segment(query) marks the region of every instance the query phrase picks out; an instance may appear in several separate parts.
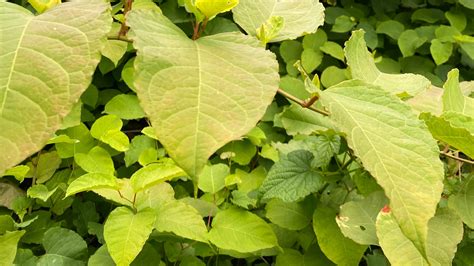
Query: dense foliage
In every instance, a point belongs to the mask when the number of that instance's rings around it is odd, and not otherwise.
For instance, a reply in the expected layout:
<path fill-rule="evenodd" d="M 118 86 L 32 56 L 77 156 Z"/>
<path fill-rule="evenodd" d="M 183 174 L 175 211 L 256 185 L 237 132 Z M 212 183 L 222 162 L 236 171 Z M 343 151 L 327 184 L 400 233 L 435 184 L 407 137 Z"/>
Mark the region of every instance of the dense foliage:
<path fill-rule="evenodd" d="M 474 3 L 470 0 L 407 0 L 337 1 L 297 0 L 130 0 L 106 2 L 99 0 L 47 1 L 33 0 L 0 1 L 0 225 L 0 265 L 371 265 L 474 265 L 474 81 Z"/>

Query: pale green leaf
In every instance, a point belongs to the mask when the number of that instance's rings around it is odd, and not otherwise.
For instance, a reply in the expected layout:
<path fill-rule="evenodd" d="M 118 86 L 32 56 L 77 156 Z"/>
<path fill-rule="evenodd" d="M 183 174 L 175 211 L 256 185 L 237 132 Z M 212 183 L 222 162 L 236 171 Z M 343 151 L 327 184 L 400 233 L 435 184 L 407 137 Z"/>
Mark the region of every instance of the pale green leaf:
<path fill-rule="evenodd" d="M 103 56 L 109 59 L 113 63 L 116 68 L 121 58 L 123 57 L 127 50 L 128 43 L 124 41 L 118 40 L 107 40 L 106 45 L 102 48 L 101 52 Z"/>
<path fill-rule="evenodd" d="M 0 265 L 13 265 L 14 260 L 17 253 L 17 246 L 20 239 L 23 235 L 24 235 L 25 231 L 16 231 L 12 232 L 7 232 L 3 235 L 0 235 L 0 244 L 2 256 L 0 258 Z"/>
<path fill-rule="evenodd" d="M 198 180 L 198 185 L 199 189 L 203 191 L 203 192 L 215 194 L 216 193 L 225 187 L 225 179 L 230 173 L 230 169 L 227 165 L 223 164 L 214 164 L 216 165 L 205 166 Z"/>
<path fill-rule="evenodd" d="M 367 247 L 367 246 L 357 244 L 357 243 L 350 239 L 345 237 L 341 232 L 336 222 L 336 212 L 328 207 L 321 205 L 316 208 L 313 217 L 313 228 L 317 238 L 318 245 L 326 256 L 333 262 L 338 265 L 358 265 Z"/>
<path fill-rule="evenodd" d="M 283 18 L 283 27 L 275 37 L 269 42 L 277 42 L 288 39 L 295 39 L 303 35 L 316 32 L 317 28 L 324 24 L 324 6 L 319 1 L 311 0 L 288 1 L 268 0 L 261 1 L 247 0 L 240 0 L 239 5 L 233 9 L 234 18 L 235 22 L 245 30 L 249 34 L 255 36 L 258 28 L 272 17 L 278 16 Z"/>
<path fill-rule="evenodd" d="M 378 245 L 378 239 L 376 234 L 375 221 L 380 210 L 389 202 L 382 191 L 378 191 L 371 194 L 362 200 L 348 202 L 341 206 L 340 212 L 336 218 L 336 221 L 340 229 L 345 236 L 353 240 L 357 243 L 364 245 Z"/>
<path fill-rule="evenodd" d="M 460 88 L 459 81 L 459 70 L 453 68 L 448 74 L 448 78 L 445 83 L 443 87 L 444 91 L 442 98 L 443 102 L 443 112 L 449 111 L 453 111 L 461 113 L 467 116 L 474 117 L 474 99 L 463 95 L 463 94 Z"/>
<path fill-rule="evenodd" d="M 61 255 L 53 254 L 45 254 L 39 258 L 35 265 L 40 266 L 60 265 L 75 266 L 83 266 L 84 262 L 79 260 L 75 260 Z"/>
<path fill-rule="evenodd" d="M 317 131 L 323 131 L 329 129 L 334 129 L 334 125 L 333 125 L 331 120 L 324 116 L 320 114 L 315 112 L 296 104 L 292 104 L 288 107 L 285 107 L 284 111 L 278 115 L 281 122 L 286 131 L 290 135 L 296 135 L 300 134 L 309 135 Z"/>
<path fill-rule="evenodd" d="M 279 162 L 275 163 L 270 170 L 260 189 L 261 193 L 263 193 L 263 199 L 279 198 L 286 202 L 293 202 L 303 198 L 308 195 L 321 189 L 325 183 L 322 175 L 313 164 L 314 155 L 310 152 L 305 150 L 297 150 L 288 154 L 286 158 L 281 158 Z"/>
<path fill-rule="evenodd" d="M 175 200 L 173 187 L 168 183 L 159 183 L 137 193 L 135 203 L 136 209 L 141 210 L 147 208 L 151 208 L 156 210 L 166 202 L 170 201 Z"/>
<path fill-rule="evenodd" d="M 149 236 L 153 229 L 153 224 L 156 218 L 155 213 L 152 209 L 144 209 L 135 213 L 127 207 L 119 207 L 110 213 L 104 225 L 104 236 L 107 246 L 110 255 L 118 266 L 128 266 L 135 259 L 142 249 Z"/>
<path fill-rule="evenodd" d="M 283 201 L 279 199 L 272 199 L 267 203 L 265 207 L 266 213 L 266 217 L 273 223 L 283 228 L 291 230 L 300 230 L 304 228 L 311 222 L 313 209 L 305 201 L 301 202 L 294 202 L 288 203 Z"/>
<path fill-rule="evenodd" d="M 376 66 L 373 57 L 367 50 L 363 30 L 353 31 L 351 38 L 346 42 L 345 53 L 351 72 L 353 78 L 362 80 L 368 83 L 380 86 L 383 89 L 393 94 L 407 94 L 413 96 L 427 89 L 430 85 L 430 81 L 421 75 L 411 74 L 388 74 L 380 72 Z"/>
<path fill-rule="evenodd" d="M 235 208 L 231 208 L 220 212 L 214 217 L 212 224 L 212 228 L 209 233 L 209 238 L 211 242 L 219 248 L 229 250 L 237 251 L 243 253 L 250 252 L 254 252 L 265 249 L 273 248 L 278 246 L 277 239 L 270 225 L 256 215 L 250 212 Z"/>
<path fill-rule="evenodd" d="M 139 119 L 145 117 L 145 114 L 139 103 L 137 96 L 128 94 L 120 94 L 111 99 L 105 106 L 104 112 L 108 114 L 112 114 L 122 119 L 130 120 L 135 119 Z"/>
<path fill-rule="evenodd" d="M 115 169 L 114 164 L 110 155 L 107 151 L 100 147 L 96 146 L 90 150 L 87 154 L 81 153 L 77 153 L 74 157 L 75 161 L 81 168 L 87 172 L 92 173 L 101 173 L 110 175 L 114 175 Z"/>
<path fill-rule="evenodd" d="M 447 144 L 461 151 L 471 158 L 474 158 L 474 118 L 466 116 L 459 113 L 449 111 L 445 113 L 439 118 L 428 113 L 421 113 L 420 118 L 424 120 L 434 138 Z"/>
<path fill-rule="evenodd" d="M 48 187 L 42 184 L 38 184 L 31 186 L 27 191 L 27 196 L 31 198 L 34 198 L 39 199 L 46 202 L 55 192 L 59 187 L 55 187 L 52 191 L 48 190 Z"/>
<path fill-rule="evenodd" d="M 202 37 L 195 41 L 190 40 L 183 31 L 161 14 L 143 11 L 131 11 L 126 22 L 131 26 L 130 34 L 139 53 L 135 61 L 136 75 L 135 83 L 139 99 L 153 126 L 160 141 L 180 167 L 193 177 L 198 176 L 210 155 L 222 146 L 232 140 L 237 139 L 252 129 L 265 112 L 267 107 L 272 101 L 278 87 L 278 77 L 277 64 L 272 53 L 263 49 L 255 39 L 238 33 L 225 33 Z M 178 51 L 182 56 L 176 58 Z M 153 97 L 149 97 L 151 90 Z"/>
<path fill-rule="evenodd" d="M 411 98 L 406 101 L 415 111 L 420 113 L 424 112 L 428 112 L 437 115 L 441 115 L 442 111 L 442 101 L 443 89 L 434 86 L 430 86 L 427 90 L 422 92 Z"/>
<path fill-rule="evenodd" d="M 0 157 L 0 174 L 19 163 L 42 147 L 56 130 L 61 126 L 62 120 L 71 110 L 91 81 L 94 70 L 100 59 L 100 51 L 105 42 L 105 36 L 109 29 L 111 20 L 105 2 L 89 0 L 80 0 L 66 3 L 37 16 L 16 4 L 0 1 L 0 36 L 1 56 L 0 96 L 0 147 L 9 152 Z"/>
<path fill-rule="evenodd" d="M 67 257 L 73 259 L 80 259 L 87 255 L 87 243 L 82 239 L 80 235 L 73 231 L 68 229 L 57 227 L 53 227 L 45 232 L 43 238 L 42 243 L 45 250 L 47 254 L 53 254 L 62 256 Z"/>
<path fill-rule="evenodd" d="M 463 234 L 463 226 L 461 221 L 457 215 L 451 210 L 447 209 L 439 209 L 436 214 L 429 222 L 427 249 L 426 248 L 427 259 L 419 252 L 413 244 L 402 232 L 393 215 L 390 210 L 385 208 L 379 214 L 376 221 L 377 233 L 381 247 L 392 265 L 451 265 L 457 248 L 458 243 L 462 240 Z"/>
<path fill-rule="evenodd" d="M 66 197 L 76 194 L 80 192 L 98 189 L 104 188 L 117 189 L 119 188 L 116 177 L 108 174 L 100 173 L 90 173 L 83 175 L 73 181 L 67 188 Z"/>
<path fill-rule="evenodd" d="M 464 181 L 463 181 L 461 189 L 455 194 L 450 196 L 448 203 L 450 207 L 456 211 L 466 225 L 472 229 L 474 228 L 474 176 L 470 176 Z"/>
<path fill-rule="evenodd" d="M 439 150 L 437 144 L 422 121 L 418 120 L 409 107 L 396 97 L 377 87 L 355 81 L 349 81 L 324 91 L 321 95 L 321 101 L 329 108 L 330 116 L 342 132 L 346 134 L 348 144 L 365 167 L 383 188 L 390 201 L 393 212 L 405 235 L 421 250 L 425 249 L 428 222 L 434 215 L 437 204 L 439 202 L 443 186 L 444 172 L 443 166 L 439 158 Z"/>
<path fill-rule="evenodd" d="M 442 42 L 437 39 L 433 39 L 431 42 L 430 51 L 432 56 L 434 60 L 437 65 L 440 65 L 448 61 L 453 51 L 453 44 L 449 42 L 442 43 Z"/>
<path fill-rule="evenodd" d="M 182 169 L 175 165 L 171 163 L 157 163 L 148 165 L 140 169 L 133 174 L 130 179 L 131 184 L 135 192 L 141 191 L 157 184 L 178 177 L 186 175 Z"/>
<path fill-rule="evenodd" d="M 156 209 L 157 218 L 154 224 L 154 228 L 161 232 L 171 232 L 179 236 L 190 239 L 202 242 L 207 242 L 208 238 L 208 234 L 207 229 L 202 217 L 196 209 L 185 203 L 180 201 L 170 201 L 164 204 L 163 204 Z"/>

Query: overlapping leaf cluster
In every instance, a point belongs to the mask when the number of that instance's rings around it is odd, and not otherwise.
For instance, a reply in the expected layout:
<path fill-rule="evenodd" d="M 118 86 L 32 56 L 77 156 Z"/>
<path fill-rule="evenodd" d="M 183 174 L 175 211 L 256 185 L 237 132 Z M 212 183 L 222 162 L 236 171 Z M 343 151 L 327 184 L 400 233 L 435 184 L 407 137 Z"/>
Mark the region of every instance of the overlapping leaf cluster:
<path fill-rule="evenodd" d="M 14 3 L 0 3 L 1 47 L 0 106 L 0 265 L 204 265 L 208 264 L 341 265 L 473 265 L 474 188 L 472 160 L 474 156 L 474 110 L 472 74 L 473 58 L 474 6 L 468 1 L 408 0 L 323 2 L 312 0 L 291 1 L 141 0 L 105 3 L 100 0 L 77 0 L 66 3 L 32 1 L 25 6 L 38 15 Z"/>

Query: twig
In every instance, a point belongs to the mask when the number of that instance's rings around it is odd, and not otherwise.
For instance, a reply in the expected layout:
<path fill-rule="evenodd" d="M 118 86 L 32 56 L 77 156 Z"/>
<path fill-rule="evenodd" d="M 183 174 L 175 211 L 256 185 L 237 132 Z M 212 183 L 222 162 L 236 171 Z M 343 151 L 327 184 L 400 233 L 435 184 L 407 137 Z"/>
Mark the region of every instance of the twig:
<path fill-rule="evenodd" d="M 124 41 L 129 43 L 133 43 L 133 41 L 124 36 L 108 36 L 107 39 L 110 40 L 119 40 Z"/>
<path fill-rule="evenodd" d="M 473 164 L 474 166 L 474 161 L 473 161 L 466 159 L 455 156 L 447 152 L 442 151 L 439 153 L 445 156 L 459 161 L 462 162 L 470 164 Z"/>
<path fill-rule="evenodd" d="M 304 108 L 306 108 L 323 115 L 325 116 L 329 116 L 329 113 L 323 110 L 318 109 L 312 106 L 305 106 L 308 104 L 304 101 L 303 101 L 296 97 L 288 93 L 281 89 L 277 89 L 279 90 L 277 92 L 285 97 L 290 100 L 298 104 Z"/>
<path fill-rule="evenodd" d="M 133 0 L 124 0 L 124 9 L 123 13 L 124 17 L 124 20 L 121 26 L 120 30 L 118 34 L 118 38 L 125 36 L 127 34 L 129 27 L 125 25 L 127 24 L 125 22 L 127 13 L 131 10 L 132 6 L 132 4 Z"/>

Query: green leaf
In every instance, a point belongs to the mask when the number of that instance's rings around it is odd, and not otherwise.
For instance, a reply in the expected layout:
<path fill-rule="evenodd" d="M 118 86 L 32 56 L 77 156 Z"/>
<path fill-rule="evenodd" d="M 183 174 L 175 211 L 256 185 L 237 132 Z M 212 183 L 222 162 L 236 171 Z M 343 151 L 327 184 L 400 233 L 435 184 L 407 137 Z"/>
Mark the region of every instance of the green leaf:
<path fill-rule="evenodd" d="M 345 15 L 344 15 L 336 17 L 335 24 L 334 24 L 331 29 L 332 32 L 343 33 L 350 31 L 357 23 L 356 24 L 355 19 Z"/>
<path fill-rule="evenodd" d="M 68 158 L 73 157 L 77 153 L 86 153 L 95 146 L 95 141 L 90 134 L 89 130 L 85 125 L 81 123 L 80 125 L 72 128 L 69 128 L 63 131 L 60 131 L 60 133 L 68 136 L 72 139 L 78 141 L 74 143 L 59 143 L 55 144 L 55 147 L 59 156 L 62 158 Z"/>
<path fill-rule="evenodd" d="M 304 69 L 307 73 L 310 73 L 314 71 L 322 62 L 323 58 L 323 54 L 320 52 L 313 49 L 306 49 L 302 52 L 301 59 L 301 63 Z"/>
<path fill-rule="evenodd" d="M 459 0 L 459 3 L 464 6 L 470 9 L 474 9 L 474 1 L 472 0 Z"/>
<path fill-rule="evenodd" d="M 16 199 L 21 197 L 21 196 L 25 195 L 24 191 L 17 186 L 17 185 L 12 182 L 2 180 L 1 182 L 0 180 L 0 206 L 3 206 L 13 210 L 15 209 L 14 207 L 15 201 Z"/>
<path fill-rule="evenodd" d="M 453 49 L 453 44 L 449 42 L 443 43 L 439 40 L 435 39 L 431 41 L 430 51 L 434 60 L 437 65 L 440 65 L 448 61 L 451 56 Z"/>
<path fill-rule="evenodd" d="M 330 116 L 341 130 L 347 135 L 347 142 L 364 166 L 384 189 L 389 199 L 393 212 L 405 235 L 421 250 L 425 250 L 427 231 L 427 223 L 433 216 L 442 191 L 444 174 L 443 166 L 440 160 L 438 147 L 423 123 L 419 121 L 411 109 L 396 97 L 376 87 L 356 81 L 349 81 L 324 91 L 321 95 L 321 102 L 329 108 Z M 412 192 L 412 188 L 416 188 L 416 193 Z"/>
<path fill-rule="evenodd" d="M 463 12 L 459 9 L 452 9 L 449 11 L 445 12 L 445 16 L 448 20 L 452 27 L 454 27 L 461 32 L 462 31 L 466 28 L 467 24 L 467 19 L 465 13 Z"/>
<path fill-rule="evenodd" d="M 474 118 L 466 116 L 459 113 L 448 111 L 439 118 L 428 113 L 422 113 L 419 118 L 424 120 L 434 138 L 447 144 L 461 151 L 471 158 L 474 158 Z"/>
<path fill-rule="evenodd" d="M 33 172 L 28 174 L 34 175 L 35 173 L 37 179 L 35 183 L 43 183 L 47 181 L 52 177 L 55 172 L 59 167 L 61 163 L 61 160 L 58 155 L 57 151 L 47 152 L 39 153 L 34 160 L 36 161 L 36 168 L 32 164 L 28 164 Z"/>
<path fill-rule="evenodd" d="M 321 76 L 321 82 L 324 87 L 328 88 L 350 78 L 350 75 L 348 70 L 346 69 L 342 69 L 335 66 L 330 66 L 326 68 L 325 68 Z"/>
<path fill-rule="evenodd" d="M 339 60 L 344 61 L 344 51 L 342 47 L 337 43 L 329 41 L 326 41 L 320 48 L 320 50 L 325 53 Z"/>
<path fill-rule="evenodd" d="M 333 262 L 338 265 L 358 265 L 367 247 L 356 243 L 342 234 L 336 222 L 336 212 L 328 207 L 321 205 L 316 208 L 313 217 L 313 228 L 317 238 L 318 245 L 326 256 Z"/>
<path fill-rule="evenodd" d="M 206 18 L 210 19 L 214 18 L 217 14 L 222 13 L 229 11 L 233 8 L 239 4 L 239 0 L 195 0 L 195 6 L 204 14 Z"/>
<path fill-rule="evenodd" d="M 405 28 L 403 24 L 395 20 L 387 20 L 382 22 L 376 27 L 376 32 L 380 34 L 385 34 L 392 38 L 392 39 L 397 40 L 403 32 Z"/>
<path fill-rule="evenodd" d="M 127 50 L 128 43 L 124 41 L 118 40 L 107 40 L 106 45 L 102 48 L 101 52 L 103 56 L 109 59 L 113 63 L 116 68 L 121 58 L 123 57 Z"/>
<path fill-rule="evenodd" d="M 90 132 L 93 137 L 109 145 L 118 151 L 124 151 L 128 150 L 129 144 L 129 140 L 126 134 L 120 131 L 122 127 L 123 123 L 120 118 L 114 115 L 105 115 L 96 120 L 92 126 Z"/>
<path fill-rule="evenodd" d="M 124 159 L 126 167 L 128 167 L 135 163 L 139 160 L 141 154 L 147 150 L 156 146 L 156 142 L 155 140 L 144 135 L 138 135 L 133 138 L 130 145 L 129 150 L 125 151 L 125 155 Z"/>
<path fill-rule="evenodd" d="M 104 112 L 108 114 L 112 114 L 122 119 L 128 120 L 144 118 L 145 114 L 139 103 L 137 96 L 128 94 L 120 94 L 111 99 L 105 106 Z"/>
<path fill-rule="evenodd" d="M 0 265 L 13 265 L 14 260 L 17 253 L 17 246 L 20 239 L 23 235 L 24 235 L 25 231 L 16 231 L 12 232 L 7 232 L 3 235 L 0 235 L 0 243 L 2 255 L 0 258 Z"/>
<path fill-rule="evenodd" d="M 419 8 L 421 9 L 417 9 L 412 13 L 411 18 L 412 21 L 422 21 L 433 24 L 440 20 L 444 20 L 445 16 L 443 11 L 439 9 L 431 8 Z"/>
<path fill-rule="evenodd" d="M 135 61 L 136 75 L 135 84 L 141 104 L 148 115 L 160 141 L 177 164 L 191 176 L 196 177 L 200 174 L 209 156 L 222 146 L 232 140 L 237 139 L 252 129 L 265 112 L 267 107 L 272 101 L 278 87 L 277 64 L 272 53 L 263 49 L 256 40 L 238 33 L 224 33 L 200 38 L 195 41 L 190 40 L 183 31 L 162 15 L 144 11 L 131 11 L 126 22 L 131 26 L 131 35 L 138 50 L 138 55 Z M 176 47 L 181 50 L 182 57 L 176 57 Z M 149 91 L 153 91 L 153 97 L 148 97 Z"/>
<path fill-rule="evenodd" d="M 231 142 L 227 144 L 217 152 L 221 154 L 221 158 L 224 155 L 229 158 L 233 161 L 241 165 L 248 165 L 257 152 L 255 145 L 251 143 L 252 142 L 247 139 L 243 140 L 239 140 Z"/>
<path fill-rule="evenodd" d="M 156 218 L 155 213 L 152 209 L 144 209 L 135 213 L 126 207 L 119 207 L 110 213 L 104 225 L 104 237 L 107 244 L 107 248 L 111 257 L 118 266 L 123 266 L 130 265 L 132 262 L 140 252 L 153 229 L 153 224 Z"/>
<path fill-rule="evenodd" d="M 439 209 L 436 215 L 429 221 L 428 240 L 426 253 L 427 259 L 418 251 L 410 240 L 403 234 L 392 213 L 388 210 L 382 210 L 378 216 L 376 221 L 377 233 L 382 249 L 392 265 L 451 265 L 458 243 L 462 240 L 463 230 L 462 223 L 458 216 L 449 209 Z"/>
<path fill-rule="evenodd" d="M 278 198 L 282 199 L 285 202 L 293 202 L 303 198 L 308 195 L 321 189 L 325 183 L 321 174 L 312 163 L 314 157 L 311 152 L 304 150 L 298 150 L 288 154 L 286 158 L 281 158 L 279 162 L 275 163 L 270 170 L 260 189 L 261 193 L 263 193 L 263 199 Z"/>
<path fill-rule="evenodd" d="M 345 53 L 351 72 L 353 78 L 362 80 L 368 83 L 380 86 L 383 89 L 393 94 L 407 94 L 413 96 L 427 89 L 430 85 L 430 81 L 421 75 L 409 74 L 388 74 L 380 72 L 376 66 L 373 57 L 367 50 L 364 38 L 364 33 L 361 29 L 357 31 L 353 31 L 351 38 L 346 42 Z"/>
<path fill-rule="evenodd" d="M 304 49 L 310 49 L 319 50 L 320 47 L 325 43 L 326 43 L 328 38 L 326 33 L 322 29 L 318 29 L 315 33 L 305 35 L 303 38 L 302 44 Z"/>
<path fill-rule="evenodd" d="M 294 202 L 288 203 L 283 201 L 279 199 L 272 199 L 267 203 L 265 207 L 266 213 L 266 217 L 273 223 L 283 228 L 291 230 L 300 230 L 306 227 L 311 222 L 313 209 L 305 202 Z"/>
<path fill-rule="evenodd" d="M 427 40 L 426 38 L 419 36 L 417 32 L 415 30 L 409 29 L 407 30 L 406 30 L 399 36 L 398 41 L 398 45 L 403 56 L 403 57 L 407 57 L 412 56 L 415 54 L 415 50 L 422 46 Z"/>
<path fill-rule="evenodd" d="M 225 178 L 230 174 L 230 170 L 228 166 L 224 164 L 216 164 L 209 166 L 205 166 L 198 180 L 198 185 L 199 189 L 203 191 L 203 192 L 215 194 L 216 193 L 225 187 Z"/>
<path fill-rule="evenodd" d="M 278 115 L 281 120 L 282 124 L 286 131 L 290 135 L 296 135 L 300 134 L 309 135 L 317 131 L 323 131 L 329 129 L 334 129 L 332 122 L 326 117 L 320 114 L 292 103 L 289 107 L 285 107 L 284 111 Z"/>
<path fill-rule="evenodd" d="M 87 172 L 92 173 L 101 173 L 110 175 L 114 175 L 115 169 L 114 164 L 110 155 L 107 151 L 100 147 L 96 146 L 90 150 L 87 154 L 81 153 L 77 153 L 74 157 L 76 162 L 81 168 Z"/>
<path fill-rule="evenodd" d="M 87 243 L 82 239 L 80 235 L 73 231 L 68 229 L 57 227 L 53 227 L 45 232 L 42 243 L 45 250 L 47 254 L 53 254 L 62 256 L 67 257 L 73 259 L 80 259 L 84 258 L 87 254 Z"/>
<path fill-rule="evenodd" d="M 42 148 L 54 132 L 61 126 L 62 120 L 72 109 L 82 93 L 86 90 L 91 81 L 94 70 L 100 59 L 100 51 L 105 42 L 105 34 L 109 31 L 110 17 L 106 11 L 108 5 L 101 1 L 77 1 L 63 4 L 39 16 L 35 16 L 28 11 L 13 3 L 0 2 L 0 23 L 2 27 L 0 44 L 3 70 L 0 77 L 0 148 L 10 151 L 0 158 L 0 174 L 19 163 L 32 154 Z"/>
<path fill-rule="evenodd" d="M 100 173 L 89 173 L 84 175 L 83 175 L 73 181 L 68 187 L 66 193 L 66 197 L 76 194 L 80 192 L 87 191 L 104 188 L 117 189 L 119 188 L 116 177 L 108 174 Z"/>
<path fill-rule="evenodd" d="M 240 4 L 233 9 L 234 20 L 240 26 L 249 34 L 255 36 L 258 28 L 272 17 L 278 16 L 283 18 L 283 27 L 276 36 L 269 42 L 277 42 L 289 39 L 295 39 L 303 35 L 316 32 L 317 28 L 324 23 L 324 6 L 317 1 L 310 0 L 290 1 L 284 1 L 272 0 L 266 1 L 240 0 Z"/>
<path fill-rule="evenodd" d="M 4 174 L 4 176 L 14 176 L 16 180 L 22 182 L 30 170 L 30 169 L 28 166 L 24 165 L 20 165 L 16 166 L 7 170 Z"/>
<path fill-rule="evenodd" d="M 58 187 L 55 187 L 53 190 L 49 191 L 47 186 L 46 186 L 42 184 L 38 184 L 30 187 L 27 191 L 27 196 L 31 198 L 41 199 L 41 200 L 46 202 L 56 191 Z"/>
<path fill-rule="evenodd" d="M 38 13 L 42 13 L 60 4 L 62 2 L 59 0 L 48 0 L 44 1 L 36 0 L 28 0 L 28 1 L 31 5 Z"/>
<path fill-rule="evenodd" d="M 462 220 L 466 225 L 472 229 L 474 228 L 474 178 L 472 175 L 463 181 L 461 189 L 455 194 L 450 196 L 448 202 L 450 207 L 460 216 Z"/>
<path fill-rule="evenodd" d="M 468 116 L 474 117 L 474 99 L 469 97 L 464 96 L 460 88 L 459 81 L 459 70 L 453 68 L 448 74 L 448 78 L 445 83 L 443 87 L 444 91 L 442 98 L 443 102 L 443 112 L 452 111 L 458 112 Z"/>
<path fill-rule="evenodd" d="M 206 243 L 208 240 L 208 234 L 206 226 L 201 216 L 197 210 L 184 202 L 178 201 L 170 201 L 158 207 L 156 211 L 157 215 L 156 221 L 154 224 L 154 228 L 161 232 L 171 232 L 179 236 L 190 239 Z"/>
<path fill-rule="evenodd" d="M 255 252 L 260 250 L 278 247 L 277 239 L 270 225 L 256 215 L 250 212 L 235 208 L 231 208 L 220 212 L 215 216 L 212 222 L 212 228 L 209 233 L 209 238 L 211 242 L 219 248 L 226 250 L 232 250 L 243 253 L 250 252 Z"/>
<path fill-rule="evenodd" d="M 336 221 L 340 229 L 345 236 L 362 245 L 378 245 L 378 237 L 377 239 L 375 224 L 378 213 L 388 202 L 383 192 L 381 190 L 376 192 L 372 193 L 363 200 L 352 201 L 348 202 L 341 206 L 340 212 L 336 218 Z"/>
<path fill-rule="evenodd" d="M 131 184 L 135 192 L 138 192 L 165 181 L 170 180 L 174 178 L 186 175 L 182 169 L 171 163 L 158 163 L 154 164 L 151 164 L 140 169 L 133 174 L 130 179 Z"/>

